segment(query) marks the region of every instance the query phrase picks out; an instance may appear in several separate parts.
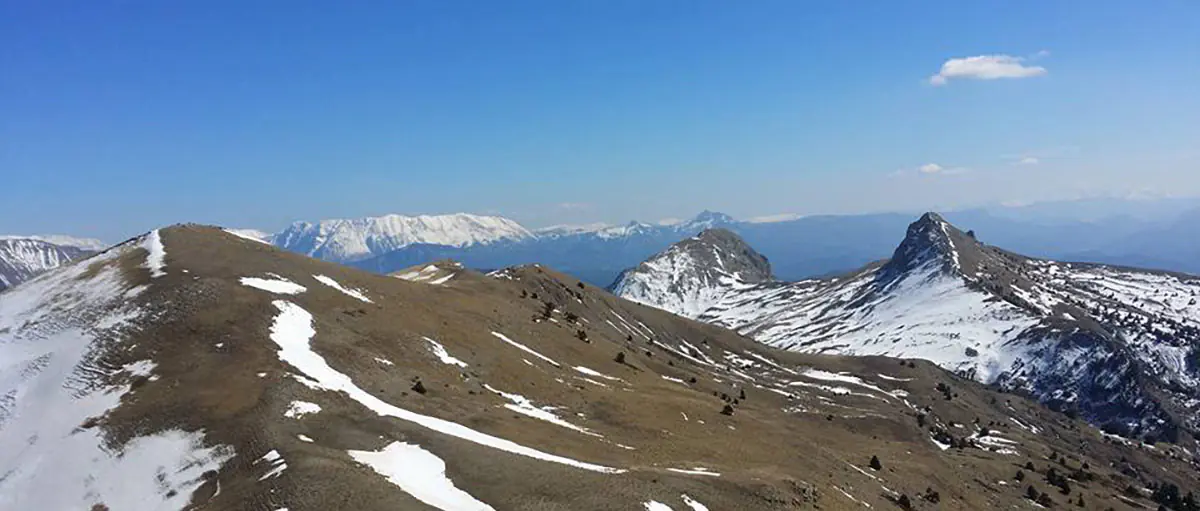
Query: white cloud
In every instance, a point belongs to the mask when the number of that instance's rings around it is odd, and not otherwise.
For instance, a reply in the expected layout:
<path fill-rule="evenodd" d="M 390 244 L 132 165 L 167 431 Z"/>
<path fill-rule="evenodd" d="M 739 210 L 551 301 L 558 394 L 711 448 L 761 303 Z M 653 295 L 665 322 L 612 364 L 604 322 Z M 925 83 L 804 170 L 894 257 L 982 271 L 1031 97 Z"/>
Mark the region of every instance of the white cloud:
<path fill-rule="evenodd" d="M 965 167 L 948 167 L 935 163 L 927 163 L 914 168 L 902 168 L 889 173 L 889 177 L 898 178 L 913 175 L 935 176 L 964 174 L 970 171 Z"/>
<path fill-rule="evenodd" d="M 1044 67 L 1023 65 L 1024 58 L 1007 55 L 982 55 L 962 58 L 953 58 L 946 61 L 938 73 L 929 78 L 931 85 L 940 86 L 944 85 L 951 79 L 958 79 L 962 78 L 984 80 L 1025 78 L 1046 75 L 1047 71 Z M 1037 54 L 1038 58 L 1049 54 L 1044 51 Z"/>
<path fill-rule="evenodd" d="M 804 217 L 805 215 L 793 213 L 780 213 L 782 214 L 767 215 L 749 218 L 745 221 L 748 223 L 772 223 L 796 220 Z"/>
<path fill-rule="evenodd" d="M 1014 163 L 1017 165 L 1036 165 L 1040 163 L 1040 159 L 1036 157 L 1028 156 L 1021 158 Z"/>

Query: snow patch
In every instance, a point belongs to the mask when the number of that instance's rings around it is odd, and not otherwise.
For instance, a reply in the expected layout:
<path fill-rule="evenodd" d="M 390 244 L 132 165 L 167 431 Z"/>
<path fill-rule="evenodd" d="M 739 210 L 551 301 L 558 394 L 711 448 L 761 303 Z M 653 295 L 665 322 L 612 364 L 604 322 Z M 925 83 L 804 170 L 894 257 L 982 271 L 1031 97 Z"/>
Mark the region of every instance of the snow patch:
<path fill-rule="evenodd" d="M 274 278 L 242 277 L 238 281 L 243 285 L 277 294 L 294 295 L 307 291 L 305 287 L 278 276 L 274 276 Z"/>
<path fill-rule="evenodd" d="M 400 442 L 393 442 L 379 451 L 348 451 L 349 455 L 356 461 L 369 467 L 405 492 L 427 505 L 445 511 L 495 511 L 492 507 L 476 499 L 466 492 L 456 487 L 446 474 L 446 465 L 442 459 L 417 445 Z"/>
<path fill-rule="evenodd" d="M 323 275 L 314 275 L 314 278 L 320 282 L 341 292 L 349 296 L 366 303 L 373 303 L 366 295 L 359 290 L 344 287 L 330 277 Z"/>
<path fill-rule="evenodd" d="M 148 252 L 144 267 L 149 268 L 152 278 L 157 278 L 166 275 L 165 268 L 165 248 L 161 240 L 160 232 L 156 229 L 145 236 L 143 246 Z"/>
<path fill-rule="evenodd" d="M 422 337 L 428 344 L 429 342 L 431 352 L 443 363 L 449 365 L 455 365 L 464 368 L 468 367 L 468 364 L 450 355 L 444 347 L 443 345 L 428 337 Z"/>
<path fill-rule="evenodd" d="M 602 473 L 623 473 L 625 470 L 584 462 L 543 452 L 514 442 L 477 431 L 457 423 L 420 414 L 387 403 L 358 387 L 349 376 L 332 368 L 324 358 L 312 350 L 310 343 L 315 333 L 312 316 L 302 308 L 287 301 L 279 300 L 272 302 L 280 312 L 276 317 L 271 328 L 271 339 L 281 348 L 278 353 L 281 360 L 297 369 L 317 388 L 345 392 L 347 396 L 380 415 L 394 417 L 457 438 L 513 454 Z"/>
<path fill-rule="evenodd" d="M 524 345 L 514 341 L 502 334 L 494 331 L 491 333 L 501 340 L 527 353 L 532 355 L 557 367 L 563 367 L 559 363 L 548 357 L 543 355 L 536 351 Z"/>
<path fill-rule="evenodd" d="M 293 401 L 283 415 L 288 418 L 299 418 L 309 414 L 317 413 L 321 411 L 321 408 L 318 404 L 304 401 Z"/>

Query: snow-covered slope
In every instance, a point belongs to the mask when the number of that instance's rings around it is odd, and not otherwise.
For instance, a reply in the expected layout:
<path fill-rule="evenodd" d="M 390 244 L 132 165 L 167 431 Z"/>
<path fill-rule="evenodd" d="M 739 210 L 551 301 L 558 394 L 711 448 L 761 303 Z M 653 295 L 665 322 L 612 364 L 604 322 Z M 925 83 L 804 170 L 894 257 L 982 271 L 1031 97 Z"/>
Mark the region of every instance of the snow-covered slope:
<path fill-rule="evenodd" d="M 676 274 L 663 256 L 646 263 L 658 272 L 639 271 L 634 284 L 617 284 L 618 295 L 738 331 L 768 345 L 801 352 L 922 358 L 981 381 L 1031 393 L 1054 406 L 1080 413 L 1121 433 L 1178 437 L 1180 427 L 1195 431 L 1200 404 L 1200 280 L 1184 275 L 1084 264 L 1063 263 L 1027 258 L 979 243 L 971 233 L 963 233 L 932 213 L 914 223 L 891 259 L 846 276 L 789 283 L 767 282 L 756 285 L 707 278 L 693 267 Z M 699 312 L 688 280 L 711 298 Z"/>
<path fill-rule="evenodd" d="M 226 445 L 205 445 L 203 432 L 179 424 L 159 429 L 144 423 L 133 429 L 105 428 L 125 402 L 136 401 L 133 388 L 155 379 L 155 362 L 142 358 L 148 349 L 137 350 L 129 338 L 138 331 L 137 322 L 153 312 L 133 302 L 147 290 L 129 278 L 124 268 L 152 255 L 148 236 L 111 249 L 91 259 L 43 275 L 0 295 L 0 453 L 0 510 L 113 509 L 183 509 L 191 500 L 191 493 L 205 482 L 204 476 L 234 454 Z"/>
<path fill-rule="evenodd" d="M 723 229 L 709 229 L 692 238 L 679 242 L 636 267 L 623 273 L 613 285 L 613 292 L 626 299 L 659 307 L 693 319 L 699 316 L 720 302 L 729 291 L 743 289 L 772 279 L 769 264 L 765 258 L 752 250 L 733 232 Z"/>
<path fill-rule="evenodd" d="M 18 284 L 48 270 L 58 267 L 70 261 L 86 256 L 98 247 L 102 248 L 103 244 L 95 240 L 83 240 L 59 236 L 44 237 L 40 236 L 19 237 L 15 236 L 2 236 L 0 240 L 0 291 Z M 52 239 L 60 243 L 51 242 Z"/>
<path fill-rule="evenodd" d="M 427 216 L 409 216 L 395 215 L 345 220 L 326 220 L 316 223 L 298 222 L 272 237 L 272 243 L 283 248 L 326 260 L 341 262 L 355 261 L 382 254 L 413 244 L 431 244 L 458 247 L 480 244 L 487 244 L 503 240 L 518 240 L 533 237 L 532 233 L 514 221 L 506 218 L 459 213 L 447 215 Z"/>

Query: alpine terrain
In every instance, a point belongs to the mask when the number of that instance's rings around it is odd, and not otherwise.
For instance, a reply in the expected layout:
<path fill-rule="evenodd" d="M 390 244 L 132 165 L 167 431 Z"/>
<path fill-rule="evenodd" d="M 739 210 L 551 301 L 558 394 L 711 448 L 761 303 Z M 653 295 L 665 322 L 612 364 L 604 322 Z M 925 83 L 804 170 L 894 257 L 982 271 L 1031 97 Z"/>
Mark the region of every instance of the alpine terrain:
<path fill-rule="evenodd" d="M 840 277 L 793 282 L 765 281 L 761 257 L 729 232 L 707 233 L 674 246 L 624 274 L 612 287 L 619 296 L 734 330 L 767 345 L 795 352 L 918 358 L 1004 390 L 1025 393 L 1059 410 L 1080 415 L 1120 436 L 1194 443 L 1200 423 L 1200 279 L 1187 275 L 1090 264 L 1066 263 L 1025 257 L 979 242 L 973 232 L 962 232 L 932 212 L 911 225 L 892 258 Z"/>
<path fill-rule="evenodd" d="M 415 244 L 429 244 L 452 247 L 491 243 L 503 240 L 517 240 L 533 236 L 530 232 L 515 222 L 501 217 L 460 214 L 415 217 L 392 215 L 348 220 L 325 220 L 317 223 L 297 222 L 281 232 L 271 236 L 269 241 L 285 249 L 334 262 L 350 262 L 365 259 Z"/>
<path fill-rule="evenodd" d="M 520 266 L 482 274 L 445 260 L 387 277 L 312 259 L 219 228 L 185 225 L 160 229 L 52 271 L 0 294 L 0 507 L 6 510 L 586 510 L 998 509 L 1044 506 L 1194 509 L 1198 477 L 1193 452 L 1173 444 L 1145 444 L 1111 436 L 1020 396 L 1001 393 L 920 360 L 818 355 L 777 350 L 723 329 L 621 299 L 543 266 Z M 1024 318 L 1026 307 L 1043 306 L 1083 321 L 1086 306 L 1033 300 L 1066 284 L 1028 280 L 1012 260 L 1000 269 L 1001 252 L 978 248 L 930 218 L 913 230 L 913 251 L 856 279 L 886 289 L 972 276 L 982 290 L 987 275 L 1010 277 L 1030 304 L 1010 304 L 1012 318 Z M 707 261 L 730 269 L 729 279 L 765 279 L 764 267 L 722 234 L 710 235 L 722 248 Z M 1101 337 L 1098 326 L 1042 345 L 1135 342 Z M 789 285 L 746 281 L 743 298 L 789 295 Z M 1115 292 L 1096 305 L 1116 316 L 1131 309 Z M 1109 269 L 1057 266 L 1057 272 L 1092 272 L 1109 280 Z M 1113 361 L 1140 370 L 1149 363 L 1131 357 Z M 857 342 L 856 331 L 830 323 L 849 342 Z M 976 301 L 980 314 L 1000 306 Z M 918 339 L 937 340 L 930 327 Z M 849 312 L 845 299 L 830 306 Z"/>
<path fill-rule="evenodd" d="M 72 238 L 64 236 L 0 236 L 0 291 L 18 284 L 36 275 L 92 253 L 104 247 L 103 243 L 97 240 Z"/>

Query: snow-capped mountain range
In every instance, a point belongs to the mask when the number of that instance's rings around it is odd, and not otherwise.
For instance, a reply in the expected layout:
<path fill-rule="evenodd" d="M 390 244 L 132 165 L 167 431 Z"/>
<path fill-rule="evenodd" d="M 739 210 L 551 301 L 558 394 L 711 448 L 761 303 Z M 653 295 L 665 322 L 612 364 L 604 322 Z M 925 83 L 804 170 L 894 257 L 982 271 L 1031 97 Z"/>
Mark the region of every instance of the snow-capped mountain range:
<path fill-rule="evenodd" d="M 314 257 L 337 262 L 351 262 L 390 252 L 414 244 L 432 244 L 453 247 L 488 244 L 503 240 L 519 240 L 534 237 L 533 233 L 514 221 L 503 217 L 460 214 L 421 216 L 390 215 L 346 220 L 325 220 L 315 223 L 297 222 L 269 238 L 272 243 L 282 248 Z"/>
<path fill-rule="evenodd" d="M 0 291 L 16 285 L 41 273 L 90 254 L 105 247 L 104 243 L 98 240 L 75 238 L 67 236 L 53 235 L 51 236 L 0 236 Z"/>
<path fill-rule="evenodd" d="M 491 269 L 531 263 L 547 264 L 598 286 L 609 286 L 621 273 L 674 243 L 716 226 L 735 232 L 774 262 L 774 275 L 790 280 L 844 273 L 885 257 L 895 248 L 891 238 L 911 222 L 911 214 L 879 214 L 807 216 L 779 215 L 741 220 L 708 210 L 688 220 L 651 223 L 634 221 L 621 225 L 596 224 L 529 229 L 507 218 L 461 214 L 420 217 L 389 216 L 376 218 L 299 222 L 277 234 L 244 233 L 296 252 L 385 274 L 442 259 L 454 259 L 476 269 Z M 1023 253 L 1061 260 L 1082 260 L 1114 264 L 1145 262 L 1151 267 L 1200 273 L 1200 253 L 1190 241 L 1194 223 L 1182 218 L 1167 223 L 1118 216 L 1105 221 L 1039 221 L 1012 218 L 982 210 L 951 213 L 950 220 L 979 230 L 995 243 Z"/>
<path fill-rule="evenodd" d="M 619 296 L 738 331 L 766 344 L 792 351 L 927 359 L 955 372 L 1011 390 L 1027 392 L 1060 409 L 1076 411 L 1120 434 L 1177 437 L 1184 431 L 1197 432 L 1200 396 L 1200 279 L 1185 275 L 1091 264 L 1066 263 L 1025 257 L 978 242 L 972 232 L 963 233 L 935 214 L 927 214 L 912 225 L 891 259 L 839 277 L 795 282 L 761 281 L 761 270 L 748 278 L 744 268 L 756 266 L 756 253 L 730 233 L 708 233 L 674 246 L 624 274 L 612 287 Z"/>

